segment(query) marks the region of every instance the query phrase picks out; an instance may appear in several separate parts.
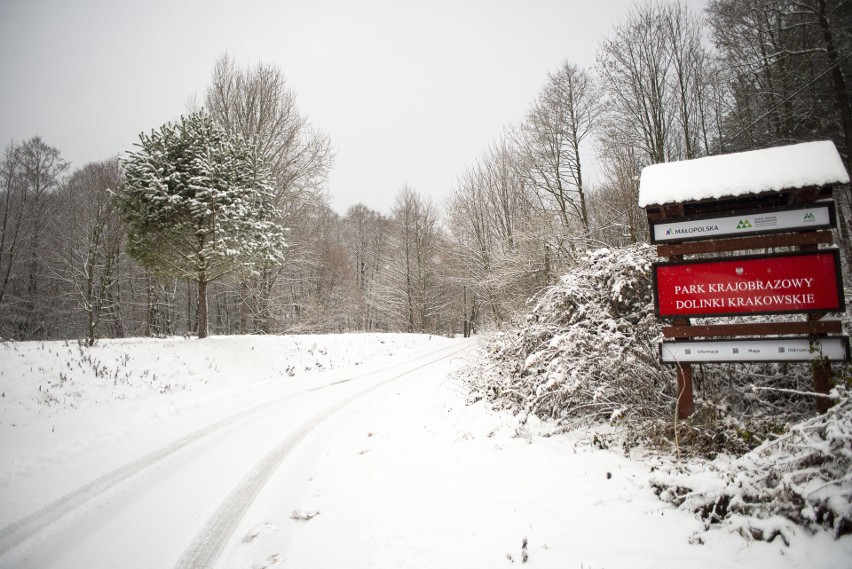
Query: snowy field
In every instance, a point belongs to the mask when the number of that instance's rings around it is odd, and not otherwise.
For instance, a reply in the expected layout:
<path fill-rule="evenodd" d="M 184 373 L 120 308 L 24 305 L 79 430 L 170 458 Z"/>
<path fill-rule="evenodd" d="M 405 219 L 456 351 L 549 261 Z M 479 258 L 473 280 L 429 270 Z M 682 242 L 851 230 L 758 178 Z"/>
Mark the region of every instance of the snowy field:
<path fill-rule="evenodd" d="M 722 530 L 704 531 L 699 519 L 660 501 L 650 487 L 651 471 L 645 463 L 589 444 L 590 432 L 545 438 L 533 420 L 520 432 L 513 416 L 495 413 L 482 404 L 466 405 L 464 387 L 449 378 L 473 343 L 431 336 L 358 334 L 354 335 L 103 341 L 90 349 L 73 342 L 1 343 L 0 357 L 0 567 L 54 567 L 389 568 L 507 567 L 514 564 L 569 569 L 668 568 L 852 568 L 852 535 L 836 541 L 826 534 L 796 533 L 789 544 L 754 542 Z"/>

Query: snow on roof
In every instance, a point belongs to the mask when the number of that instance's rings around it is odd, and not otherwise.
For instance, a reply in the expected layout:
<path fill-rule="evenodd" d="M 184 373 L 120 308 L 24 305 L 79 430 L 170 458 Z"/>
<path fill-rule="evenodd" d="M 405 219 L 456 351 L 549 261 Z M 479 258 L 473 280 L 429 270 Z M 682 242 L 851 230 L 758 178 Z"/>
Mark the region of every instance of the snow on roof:
<path fill-rule="evenodd" d="M 849 182 L 850 178 L 832 141 L 819 141 L 724 155 L 712 156 L 685 161 L 655 164 L 643 169 L 640 180 L 639 195 L 639 207 L 725 197 L 733 197 L 764 192 Z"/>

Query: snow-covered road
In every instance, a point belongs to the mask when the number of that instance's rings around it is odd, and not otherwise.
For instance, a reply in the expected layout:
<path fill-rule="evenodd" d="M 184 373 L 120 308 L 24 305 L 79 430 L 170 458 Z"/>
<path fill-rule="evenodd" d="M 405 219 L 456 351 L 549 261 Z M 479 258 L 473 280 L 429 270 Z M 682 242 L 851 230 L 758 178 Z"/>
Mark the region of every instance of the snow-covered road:
<path fill-rule="evenodd" d="M 333 374 L 312 386 L 299 388 L 269 401 L 238 410 L 232 408 L 228 416 L 193 431 L 97 477 L 0 529 L 0 564 L 5 567 L 117 567 L 176 567 L 191 569 L 214 566 L 244 516 L 272 476 L 300 444 L 321 449 L 322 437 L 317 435 L 318 427 L 334 418 L 338 429 L 347 409 L 362 403 L 371 393 L 394 384 L 402 384 L 419 374 L 446 375 L 448 362 L 469 344 L 461 342 L 434 349 L 373 371 Z M 11 494 L 38 495 L 37 485 L 62 476 L 61 472 L 44 472 L 37 476 L 18 480 L 4 488 L 4 503 L 13 503 Z M 306 480 L 285 480 L 285 486 L 305 484 Z M 98 449 L 95 454 L 110 453 L 111 448 Z M 99 457 L 94 463 L 110 462 Z"/>
<path fill-rule="evenodd" d="M 272 337 L 109 341 L 88 349 L 62 342 L 0 345 L 0 568 L 347 568 L 487 568 L 520 564 L 557 569 L 728 568 L 847 568 L 852 557 L 852 539 L 797 533 L 790 545 L 750 541 L 722 530 L 704 532 L 700 519 L 660 501 L 653 493 L 648 466 L 617 449 L 599 449 L 589 443 L 590 431 L 542 438 L 547 428 L 533 420 L 521 427 L 511 414 L 494 412 L 485 404 L 467 405 L 464 388 L 448 378 L 471 345 L 468 341 L 412 335 L 347 335 L 335 337 Z"/>

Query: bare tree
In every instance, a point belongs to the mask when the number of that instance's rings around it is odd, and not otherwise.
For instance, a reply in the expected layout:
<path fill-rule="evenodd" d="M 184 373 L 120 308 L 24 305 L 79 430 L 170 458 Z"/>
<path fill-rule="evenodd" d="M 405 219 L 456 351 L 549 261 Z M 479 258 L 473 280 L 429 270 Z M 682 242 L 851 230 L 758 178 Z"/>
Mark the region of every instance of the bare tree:
<path fill-rule="evenodd" d="M 7 147 L 0 165 L 3 183 L 1 208 L 0 245 L 0 309 L 3 304 L 9 282 L 16 264 L 20 251 L 24 228 L 22 226 L 26 210 L 28 194 L 23 175 L 21 148 L 13 143 Z"/>
<path fill-rule="evenodd" d="M 582 233 L 587 233 L 589 229 L 589 218 L 586 203 L 586 188 L 581 156 L 581 146 L 597 127 L 601 110 L 598 91 L 591 74 L 568 62 L 564 62 L 556 72 L 549 74 L 547 83 L 521 125 L 518 146 L 522 161 L 522 169 L 529 184 L 537 190 L 543 209 L 554 209 L 566 231 L 572 226 L 571 219 L 578 219 Z"/>
<path fill-rule="evenodd" d="M 262 267 L 256 276 L 244 279 L 239 288 L 243 313 L 241 317 L 241 332 L 248 332 L 250 319 L 257 324 L 252 328 L 269 333 L 273 328 L 273 298 L 280 283 L 284 294 L 311 287 L 294 286 L 291 279 L 300 272 L 299 267 L 317 256 L 317 251 L 311 251 L 313 227 L 299 227 L 310 220 L 328 202 L 323 190 L 334 157 L 328 137 L 313 127 L 297 108 L 295 94 L 287 85 L 283 73 L 276 66 L 260 63 L 252 68 L 239 68 L 227 54 L 220 57 L 215 66 L 212 80 L 205 97 L 206 106 L 215 119 L 227 132 L 242 137 L 270 167 L 275 193 L 275 205 L 282 211 L 285 225 L 291 228 L 288 253 L 283 264 Z M 285 273 L 291 282 L 279 283 Z"/>
<path fill-rule="evenodd" d="M 227 54 L 220 57 L 215 66 L 211 83 L 207 90 L 205 100 L 207 108 L 217 122 L 229 133 L 243 137 L 267 163 L 273 176 L 279 205 L 297 207 L 300 202 L 308 202 L 318 194 L 324 186 L 333 157 L 328 137 L 311 126 L 306 117 L 299 113 L 296 103 L 296 95 L 287 85 L 283 74 L 276 66 L 260 63 L 253 68 L 239 68 Z"/>
<path fill-rule="evenodd" d="M 637 151 L 632 146 L 615 144 L 604 141 L 602 152 L 602 182 L 590 195 L 590 208 L 596 235 L 600 241 L 610 246 L 622 246 L 647 240 L 647 222 L 645 214 L 638 205 L 639 181 L 642 165 L 636 155 Z"/>
<path fill-rule="evenodd" d="M 298 295 L 300 306 L 300 319 L 289 328 L 320 333 L 341 332 L 357 328 L 363 313 L 364 298 L 357 283 L 357 274 L 344 239 L 344 225 L 339 215 L 327 207 L 319 209 L 310 222 L 316 229 L 313 250 L 315 255 L 311 263 L 303 264 L 301 277 L 297 283 L 305 288 Z"/>
<path fill-rule="evenodd" d="M 671 54 L 672 80 L 676 109 L 674 113 L 680 140 L 677 156 L 686 159 L 697 158 L 703 154 L 701 134 L 702 118 L 705 112 L 703 107 L 707 97 L 707 84 L 703 77 L 707 74 L 710 56 L 703 44 L 701 20 L 690 12 L 686 4 L 678 3 L 670 6 L 663 14 L 663 24 L 668 47 Z"/>
<path fill-rule="evenodd" d="M 89 345 L 93 345 L 98 334 L 98 327 L 104 314 L 116 314 L 118 310 L 116 292 L 120 276 L 120 260 L 124 239 L 124 233 L 111 194 L 121 183 L 123 174 L 117 158 L 88 164 L 71 175 L 59 193 L 58 197 L 63 214 L 58 216 L 59 238 L 56 249 L 62 253 L 62 269 L 60 275 L 72 285 L 76 301 L 85 315 L 85 336 Z"/>
<path fill-rule="evenodd" d="M 643 151 L 649 164 L 663 162 L 668 159 L 667 151 L 671 127 L 670 53 L 667 47 L 665 29 L 660 17 L 664 8 L 659 4 L 632 8 L 626 21 L 616 27 L 612 35 L 601 44 L 598 55 L 598 71 L 607 89 L 607 103 L 610 110 L 611 135 Z"/>
<path fill-rule="evenodd" d="M 597 70 L 606 89 L 606 104 L 608 108 L 608 137 L 631 145 L 642 153 L 641 160 L 647 164 L 697 157 L 705 153 L 700 143 L 701 119 L 709 117 L 704 108 L 710 95 L 706 78 L 709 54 L 702 41 L 702 25 L 683 2 L 665 3 L 657 1 L 635 6 L 627 17 L 599 47 Z"/>
<path fill-rule="evenodd" d="M 533 261 L 541 256 L 529 256 L 528 243 L 535 242 L 533 249 L 546 250 L 548 236 L 533 234 L 531 193 L 518 165 L 519 158 L 510 139 L 504 139 L 486 149 L 474 165 L 459 176 L 456 186 L 446 205 L 448 228 L 454 240 L 454 254 L 460 258 L 455 263 L 461 272 L 454 277 L 462 288 L 464 319 L 470 329 L 478 327 L 480 317 L 485 317 L 498 324 L 504 323 L 543 282 L 538 279 L 542 265 Z"/>
<path fill-rule="evenodd" d="M 59 151 L 36 136 L 17 146 L 13 144 L 7 150 L 2 164 L 4 188 L 1 203 L 2 235 L 0 239 L 0 269 L 3 273 L 0 288 L 0 319 L 5 330 L 19 338 L 44 338 L 50 336 L 53 324 L 50 317 L 52 290 L 53 283 L 47 278 L 49 273 L 46 237 L 52 217 L 55 193 L 67 168 L 67 163 L 62 159 Z"/>
<path fill-rule="evenodd" d="M 409 187 L 404 185 L 397 196 L 392 211 L 390 229 L 380 281 L 380 290 L 377 296 L 375 309 L 382 313 L 392 327 L 408 332 L 424 332 L 435 331 L 440 327 L 445 298 L 438 276 L 437 266 L 441 261 L 442 252 L 440 246 L 437 210 L 433 204 L 422 197 Z"/>
<path fill-rule="evenodd" d="M 361 298 L 359 320 L 359 328 L 368 331 L 382 326 L 379 313 L 376 309 L 377 303 L 375 299 L 378 289 L 378 278 L 381 270 L 389 227 L 389 221 L 386 217 L 362 204 L 357 204 L 349 208 L 343 221 L 344 241 L 350 257 Z"/>

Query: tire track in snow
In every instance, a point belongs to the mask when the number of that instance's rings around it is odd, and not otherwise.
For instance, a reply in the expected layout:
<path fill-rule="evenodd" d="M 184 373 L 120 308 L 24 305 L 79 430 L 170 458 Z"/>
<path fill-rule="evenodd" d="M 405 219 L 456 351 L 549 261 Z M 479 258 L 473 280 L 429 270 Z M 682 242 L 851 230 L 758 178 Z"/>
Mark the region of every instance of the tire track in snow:
<path fill-rule="evenodd" d="M 327 408 L 304 423 L 286 437 L 258 463 L 228 496 L 217 509 L 176 564 L 175 569 L 208 569 L 213 567 L 241 520 L 264 486 L 286 458 L 315 428 L 341 410 L 367 394 L 389 383 L 399 379 L 413 372 L 429 366 L 460 353 L 468 348 L 467 344 L 462 347 L 456 346 L 445 347 L 428 355 L 453 348 L 451 352 L 404 371 L 356 393 Z"/>
<path fill-rule="evenodd" d="M 165 459 L 191 444 L 209 435 L 240 421 L 262 413 L 292 400 L 296 402 L 306 397 L 307 393 L 299 392 L 256 406 L 195 431 L 169 444 L 124 465 L 84 485 L 25 517 L 0 530 L 0 554 L 3 554 L 67 514 L 127 479 Z"/>
<path fill-rule="evenodd" d="M 313 393 L 386 371 L 405 364 L 393 364 L 384 368 L 302 390 L 250 408 L 204 427 L 105 474 L 89 482 L 38 510 L 0 529 L 0 555 L 4 554 L 35 535 L 63 517 L 131 477 L 151 467 L 203 438 L 244 420 L 257 416 L 283 405 L 299 402 Z M 441 348 L 415 357 L 404 363 L 409 363 L 435 354 L 454 346 Z"/>

